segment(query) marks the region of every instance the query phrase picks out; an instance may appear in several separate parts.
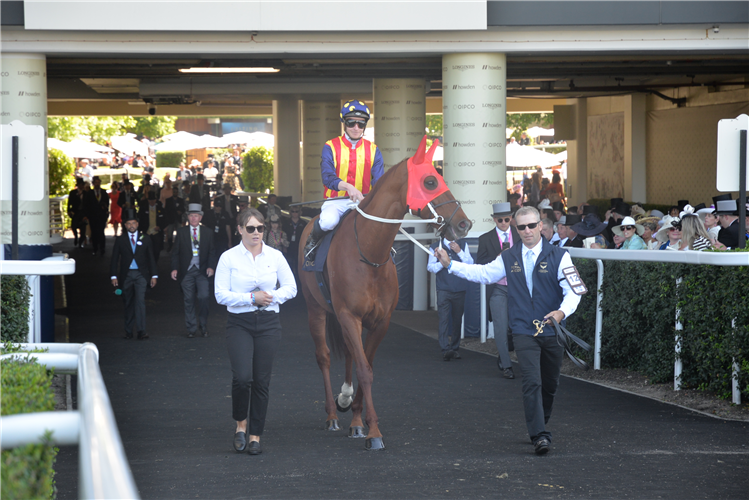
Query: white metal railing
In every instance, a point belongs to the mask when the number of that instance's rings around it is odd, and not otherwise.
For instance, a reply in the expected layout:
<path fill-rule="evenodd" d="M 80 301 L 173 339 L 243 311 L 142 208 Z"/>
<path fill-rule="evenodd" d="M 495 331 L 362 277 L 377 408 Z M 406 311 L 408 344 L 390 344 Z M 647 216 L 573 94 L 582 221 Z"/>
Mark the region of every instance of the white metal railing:
<path fill-rule="evenodd" d="M 602 311 L 600 305 L 602 298 L 602 287 L 604 272 L 603 260 L 610 260 L 640 262 L 650 262 L 673 263 L 696 265 L 731 266 L 749 266 L 749 253 L 682 251 L 613 250 L 598 249 L 567 248 L 573 258 L 595 259 L 598 267 L 596 320 L 594 369 L 600 369 L 600 360 L 602 325 Z M 676 311 L 675 326 L 676 331 L 675 346 L 676 358 L 674 368 L 674 390 L 680 390 L 681 386 L 682 362 L 680 357 L 681 335 L 682 327 L 678 307 Z M 734 358 L 733 362 L 732 385 L 732 403 L 741 404 L 741 394 L 738 383 L 738 364 Z M 678 288 L 682 278 L 677 278 L 676 283 Z M 735 329 L 735 319 L 731 327 Z"/>
<path fill-rule="evenodd" d="M 46 348 L 49 352 L 39 353 L 18 353 L 2 355 L 2 359 L 29 356 L 49 368 L 55 368 L 57 373 L 78 373 L 78 410 L 33 413 L 3 416 L 1 421 L 2 431 L 0 446 L 5 449 L 41 442 L 46 429 L 52 431 L 52 442 L 57 445 L 79 445 L 79 499 L 98 498 L 105 499 L 140 498 L 127 460 L 98 362 L 99 357 L 97 347 L 92 343 L 75 344 L 38 343 L 21 345 L 24 351 Z"/>
<path fill-rule="evenodd" d="M 40 286 L 40 276 L 57 275 L 70 275 L 75 273 L 75 260 L 67 258 L 64 254 L 56 254 L 43 260 L 39 261 L 13 260 L 0 260 L 0 275 L 25 275 L 30 289 L 29 302 L 29 327 L 28 342 L 41 342 L 41 317 L 39 313 L 41 309 Z"/>

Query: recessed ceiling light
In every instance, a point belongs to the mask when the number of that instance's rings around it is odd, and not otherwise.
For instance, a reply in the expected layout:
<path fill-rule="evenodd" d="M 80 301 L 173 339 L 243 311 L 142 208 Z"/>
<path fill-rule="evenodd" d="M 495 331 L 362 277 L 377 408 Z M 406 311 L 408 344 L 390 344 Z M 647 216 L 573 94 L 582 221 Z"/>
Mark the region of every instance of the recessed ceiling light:
<path fill-rule="evenodd" d="M 249 67 L 245 68 L 229 67 L 195 67 L 191 68 L 185 68 L 179 69 L 180 72 L 185 73 L 276 73 L 280 71 L 279 69 L 267 67 Z"/>

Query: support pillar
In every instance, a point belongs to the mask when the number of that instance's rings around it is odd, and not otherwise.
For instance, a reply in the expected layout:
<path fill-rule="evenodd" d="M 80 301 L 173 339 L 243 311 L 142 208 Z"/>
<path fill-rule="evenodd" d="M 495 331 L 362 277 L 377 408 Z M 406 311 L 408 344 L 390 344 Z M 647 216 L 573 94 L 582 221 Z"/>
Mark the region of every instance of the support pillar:
<path fill-rule="evenodd" d="M 38 260 L 51 255 L 50 238 L 49 189 L 46 145 L 47 115 L 47 95 L 46 56 L 41 54 L 15 54 L 3 53 L 0 60 L 1 72 L 0 84 L 2 101 L 0 123 L 6 125 L 14 121 L 20 121 L 27 125 L 39 125 L 45 128 L 44 155 L 44 177 L 38 181 L 44 183 L 44 198 L 39 201 L 19 201 L 19 247 L 42 246 L 46 248 L 19 248 L 19 258 L 23 260 Z M 0 221 L 2 229 L 2 244 L 11 245 L 11 200 L 2 201 L 2 215 Z M 19 175 L 24 176 L 23 165 L 19 165 Z M 3 169 L 10 169 L 11 165 L 2 165 Z"/>
<path fill-rule="evenodd" d="M 273 101 L 273 132 L 275 141 L 274 148 L 274 192 L 279 196 L 291 196 L 293 201 L 299 201 L 301 196 L 300 141 L 300 131 L 299 100 L 285 97 Z"/>
<path fill-rule="evenodd" d="M 406 79 L 400 79 L 381 78 L 373 80 L 373 88 L 375 121 L 375 142 L 383 156 L 385 170 L 399 163 L 404 159 L 413 156 L 421 140 L 425 134 L 426 120 L 426 81 L 420 78 Z"/>
<path fill-rule="evenodd" d="M 646 203 L 646 94 L 633 94 L 625 97 L 624 130 L 624 199 Z"/>
<path fill-rule="evenodd" d="M 506 126 L 506 55 L 499 53 L 466 53 L 443 55 L 443 90 L 444 174 L 446 182 L 456 199 L 460 200 L 463 209 L 474 224 L 470 236 L 476 237 L 495 226 L 491 216 L 493 203 L 507 201 L 505 132 Z"/>
<path fill-rule="evenodd" d="M 341 101 L 304 101 L 302 105 L 302 141 L 303 145 L 302 162 L 302 201 L 310 201 L 323 199 L 323 187 L 320 168 L 322 148 L 327 141 L 342 134 L 340 118 Z"/>
<path fill-rule="evenodd" d="M 587 180 L 588 180 L 587 169 L 587 99 L 584 98 L 580 99 L 568 99 L 568 104 L 574 105 L 575 140 L 567 140 L 568 162 L 567 171 L 568 193 L 568 204 L 574 206 L 587 201 Z"/>

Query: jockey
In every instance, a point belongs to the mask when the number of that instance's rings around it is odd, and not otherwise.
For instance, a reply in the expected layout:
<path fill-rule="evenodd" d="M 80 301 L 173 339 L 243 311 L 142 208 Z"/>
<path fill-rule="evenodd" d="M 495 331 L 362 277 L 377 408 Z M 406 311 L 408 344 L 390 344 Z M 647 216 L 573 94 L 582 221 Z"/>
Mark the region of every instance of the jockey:
<path fill-rule="evenodd" d="M 364 131 L 370 116 L 369 108 L 361 101 L 352 100 L 345 103 L 340 114 L 341 121 L 344 125 L 344 135 L 328 140 L 322 149 L 321 170 L 325 199 L 347 196 L 352 201 L 360 203 L 384 172 L 383 156 L 375 144 L 363 138 Z M 349 199 L 328 200 L 322 205 L 320 217 L 315 222 L 305 247 L 305 255 L 312 260 L 314 256 L 314 250 L 326 233 L 336 227 L 342 214 L 350 208 Z"/>

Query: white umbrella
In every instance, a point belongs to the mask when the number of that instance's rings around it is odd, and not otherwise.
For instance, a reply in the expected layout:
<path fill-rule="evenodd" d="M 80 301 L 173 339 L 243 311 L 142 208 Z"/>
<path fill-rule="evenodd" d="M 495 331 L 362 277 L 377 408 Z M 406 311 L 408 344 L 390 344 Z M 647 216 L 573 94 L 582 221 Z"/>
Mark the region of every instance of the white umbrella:
<path fill-rule="evenodd" d="M 230 142 L 225 138 L 221 138 L 214 136 L 206 134 L 198 137 L 197 144 L 200 144 L 200 147 L 205 148 L 225 148 L 229 146 Z"/>
<path fill-rule="evenodd" d="M 135 134 L 129 133 L 124 136 L 119 136 L 111 137 L 110 140 L 113 148 L 130 156 L 137 154 L 145 156 L 149 154 L 149 149 L 147 145 L 142 142 L 135 139 Z"/>
<path fill-rule="evenodd" d="M 70 142 L 71 144 L 84 149 L 90 149 L 94 151 L 106 153 L 115 151 L 111 148 L 87 141 L 80 139 L 76 139 Z"/>
<path fill-rule="evenodd" d="M 443 161 L 444 157 L 444 150 L 443 146 L 438 146 L 435 150 L 432 160 L 433 162 L 436 161 Z"/>
<path fill-rule="evenodd" d="M 506 165 L 513 167 L 536 167 L 534 166 L 549 167 L 559 165 L 560 161 L 556 158 L 554 154 L 544 152 L 528 146 L 521 146 L 516 143 L 512 143 L 506 147 Z"/>
<path fill-rule="evenodd" d="M 252 133 L 244 131 L 238 131 L 232 133 L 226 134 L 221 137 L 225 140 L 230 144 L 246 144 L 254 139 Z"/>
<path fill-rule="evenodd" d="M 515 129 L 513 128 L 506 128 L 506 139 L 509 139 L 512 135 Z"/>
<path fill-rule="evenodd" d="M 533 137 L 535 138 L 541 136 L 554 136 L 554 129 L 546 129 L 539 127 L 532 127 L 525 132 L 529 137 Z"/>
<path fill-rule="evenodd" d="M 567 159 L 567 150 L 564 151 L 556 154 L 555 153 L 555 158 L 560 162 L 568 160 Z"/>
<path fill-rule="evenodd" d="M 60 150 L 67 155 L 73 158 L 102 159 L 106 158 L 107 155 L 94 150 L 89 147 L 82 146 L 79 144 L 68 143 L 54 138 L 47 138 L 48 149 L 56 149 Z"/>
<path fill-rule="evenodd" d="M 175 133 L 166 135 L 162 137 L 162 141 L 170 141 L 186 139 L 195 139 L 199 137 L 198 135 L 194 134 L 184 131 L 180 131 Z"/>
<path fill-rule="evenodd" d="M 275 148 L 275 144 L 274 135 L 263 132 L 255 132 L 250 134 L 252 136 L 251 141 L 247 143 L 248 147 L 264 147 L 271 150 Z"/>

